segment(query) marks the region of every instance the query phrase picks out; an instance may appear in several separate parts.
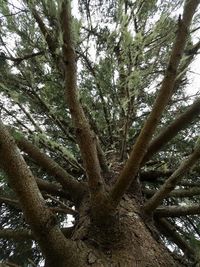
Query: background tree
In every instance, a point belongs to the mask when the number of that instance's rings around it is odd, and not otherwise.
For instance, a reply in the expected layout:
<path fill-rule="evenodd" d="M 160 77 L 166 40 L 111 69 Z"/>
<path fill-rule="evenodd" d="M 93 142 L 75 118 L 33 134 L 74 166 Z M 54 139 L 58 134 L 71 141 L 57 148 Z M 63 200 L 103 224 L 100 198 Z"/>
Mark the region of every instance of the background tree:
<path fill-rule="evenodd" d="M 1 95 L 0 150 L 0 201 L 1 205 L 0 234 L 0 259 L 7 266 L 94 266 L 199 266 L 200 221 L 198 215 L 200 211 L 200 170 L 198 161 L 200 157 L 199 125 L 200 103 L 197 88 L 191 88 L 191 65 L 198 54 L 200 43 L 198 36 L 199 30 L 199 0 L 173 1 L 139 0 L 135 1 L 117 0 L 119 1 L 82 0 L 77 4 L 68 0 L 41 1 L 33 0 L 14 1 L 0 0 L 1 21 L 0 50 L 0 91 Z"/>

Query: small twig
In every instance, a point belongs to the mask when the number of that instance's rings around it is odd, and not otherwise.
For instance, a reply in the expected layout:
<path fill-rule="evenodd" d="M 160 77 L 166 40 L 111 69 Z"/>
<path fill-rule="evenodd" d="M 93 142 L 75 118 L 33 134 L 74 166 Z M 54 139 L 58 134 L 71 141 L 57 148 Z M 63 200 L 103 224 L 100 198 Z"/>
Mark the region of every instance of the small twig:
<path fill-rule="evenodd" d="M 18 15 L 18 14 L 23 12 L 27 13 L 29 11 L 25 10 L 21 10 L 15 13 L 7 14 L 2 15 L 0 18 L 1 19 L 5 17 L 8 17 Z"/>
<path fill-rule="evenodd" d="M 37 56 L 44 55 L 45 52 L 43 51 L 41 51 L 39 52 L 25 55 L 21 57 L 15 58 L 16 57 L 7 56 L 3 53 L 0 53 L 0 58 L 2 58 L 12 61 L 17 62 L 15 63 L 19 64 L 24 60 L 26 60 Z"/>
<path fill-rule="evenodd" d="M 57 207 L 53 208 L 55 207 L 51 208 L 51 210 L 63 212 L 64 211 L 66 213 L 70 214 L 74 216 L 78 214 L 78 212 L 77 211 L 70 208 L 64 203 L 56 198 L 48 194 L 47 193 L 47 197 L 59 204 L 62 208 L 62 209 Z"/>

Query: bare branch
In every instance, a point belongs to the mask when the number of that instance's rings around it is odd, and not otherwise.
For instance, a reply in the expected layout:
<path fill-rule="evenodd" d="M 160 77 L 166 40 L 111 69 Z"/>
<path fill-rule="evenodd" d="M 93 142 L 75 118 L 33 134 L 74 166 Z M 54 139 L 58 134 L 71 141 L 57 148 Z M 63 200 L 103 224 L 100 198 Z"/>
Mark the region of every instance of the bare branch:
<path fill-rule="evenodd" d="M 172 176 L 173 172 L 172 170 L 164 171 L 157 171 L 151 170 L 149 171 L 143 171 L 139 174 L 140 176 L 140 180 L 143 182 L 155 183 L 156 182 L 157 184 L 164 183 L 166 177 Z M 200 181 L 192 181 L 185 179 L 184 180 L 178 181 L 178 185 L 182 186 L 191 187 L 200 187 Z"/>
<path fill-rule="evenodd" d="M 65 70 L 65 91 L 66 101 L 70 110 L 73 122 L 76 129 L 76 133 L 77 139 L 88 177 L 89 181 L 89 187 L 93 198 L 101 198 L 104 190 L 104 184 L 103 180 L 101 176 L 101 170 L 98 158 L 94 133 L 91 131 L 90 126 L 87 120 L 82 107 L 79 100 L 77 89 L 77 73 L 76 56 L 74 48 L 72 32 L 71 31 L 71 19 L 72 21 L 70 6 L 69 1 L 63 1 L 62 5 L 61 16 L 61 26 L 63 33 L 63 55 Z"/>
<path fill-rule="evenodd" d="M 156 138 L 150 143 L 146 153 L 142 162 L 143 165 L 146 162 L 157 152 L 173 138 L 182 130 L 186 128 L 190 122 L 191 123 L 200 113 L 200 99 L 197 99 L 190 107 L 173 122 L 166 128 L 164 128 Z"/>
<path fill-rule="evenodd" d="M 179 182 L 181 183 L 177 183 L 182 186 L 193 187 L 200 187 L 200 181 L 198 182 L 199 181 L 196 182 L 185 180 L 181 181 Z"/>
<path fill-rule="evenodd" d="M 161 187 L 155 194 L 155 195 L 146 202 L 144 206 L 144 209 L 146 213 L 150 214 L 160 205 L 163 200 L 175 187 L 179 180 L 180 181 L 186 173 L 200 158 L 200 148 L 197 144 L 197 146 L 193 153 L 184 161 L 182 163 L 179 167 L 166 181 Z"/>
<path fill-rule="evenodd" d="M 142 181 L 151 182 L 151 181 L 153 182 L 159 179 L 159 178 L 163 178 L 168 177 L 171 175 L 172 175 L 173 171 L 169 170 L 169 171 L 162 172 L 164 171 L 158 171 L 153 170 L 149 171 L 143 171 L 139 174 L 141 182 Z"/>
<path fill-rule="evenodd" d="M 4 203 L 18 210 L 21 210 L 18 200 L 10 198 L 4 196 L 0 196 L 0 204 Z"/>
<path fill-rule="evenodd" d="M 194 188 L 184 189 L 177 189 L 170 192 L 167 196 L 168 197 L 177 197 L 177 198 L 192 197 L 198 195 L 200 195 L 200 187 L 195 188 L 194 186 Z M 146 195 L 150 197 L 156 193 L 158 191 L 149 189 L 144 189 L 143 191 L 145 194 Z"/>
<path fill-rule="evenodd" d="M 61 185 L 56 183 L 52 183 L 36 177 L 36 179 L 35 177 L 38 186 L 41 191 L 44 191 L 50 194 L 66 198 L 67 199 L 71 199 L 71 198 L 63 189 Z"/>
<path fill-rule="evenodd" d="M 3 261 L 5 262 L 1 263 L 1 267 L 22 267 L 20 266 L 19 265 L 9 261 Z"/>
<path fill-rule="evenodd" d="M 15 241 L 22 241 L 31 239 L 32 240 L 36 240 L 36 239 L 31 230 L 22 228 L 23 229 L 5 229 L 1 230 L 0 228 L 0 239 L 11 239 Z M 62 233 L 63 233 L 66 238 L 70 238 L 74 230 L 74 227 L 70 227 L 66 228 L 61 228 Z"/>
<path fill-rule="evenodd" d="M 15 134 L 12 136 L 16 137 L 16 141 L 20 149 L 27 153 L 31 158 L 35 160 L 37 164 L 45 169 L 49 174 L 54 176 L 57 181 L 63 186 L 64 190 L 66 190 L 67 194 L 69 194 L 74 201 L 79 201 L 81 197 L 82 197 L 86 190 L 86 186 L 74 180 L 72 176 L 65 171 L 61 166 L 52 159 L 45 154 L 43 153 L 35 146 L 30 142 L 21 136 L 17 135 L 18 136 L 17 138 Z"/>
<path fill-rule="evenodd" d="M 81 266 L 79 259 L 77 264 L 77 257 L 75 260 L 76 248 L 75 243 L 66 239 L 57 225 L 55 217 L 50 210 L 46 207 L 45 202 L 38 188 L 34 177 L 30 170 L 26 164 L 17 147 L 13 138 L 12 138 L 4 125 L 0 121 L 0 150 L 1 166 L 8 176 L 9 183 L 15 192 L 20 202 L 26 220 L 30 225 L 31 229 L 38 240 L 41 249 L 48 261 L 50 266 L 65 266 Z"/>
<path fill-rule="evenodd" d="M 194 260 L 195 256 L 195 252 L 192 248 L 186 241 L 183 237 L 178 234 L 176 229 L 171 223 L 164 219 L 157 219 L 156 221 L 156 225 L 160 232 L 177 245 L 187 256 L 193 260 Z"/>
<path fill-rule="evenodd" d="M 56 198 L 51 196 L 52 195 L 47 195 L 47 197 L 51 199 L 55 202 L 59 204 L 57 205 L 60 205 L 62 209 L 62 213 L 63 212 L 67 214 L 70 214 L 74 216 L 78 215 L 78 212 L 75 210 L 71 208 L 70 208 L 65 204 L 61 201 L 57 199 Z M 58 213 L 60 208 L 59 207 L 53 207 L 52 210 L 53 208 L 55 212 L 56 210 L 56 208 L 58 208 Z"/>
<path fill-rule="evenodd" d="M 24 60 L 26 60 L 37 56 L 44 55 L 44 51 L 39 51 L 41 52 L 37 52 L 35 53 L 29 54 L 19 57 L 16 58 L 4 55 L 4 53 L 0 53 L 0 58 L 6 59 L 12 61 L 17 62 L 15 63 L 19 64 Z"/>
<path fill-rule="evenodd" d="M 200 205 L 197 205 L 193 204 L 195 205 L 183 206 L 178 206 L 162 207 L 158 207 L 155 211 L 155 216 L 164 217 L 177 217 L 189 215 L 195 215 L 200 214 Z"/>
<path fill-rule="evenodd" d="M 114 187 L 111 192 L 111 197 L 114 202 L 118 204 L 121 198 L 133 180 L 135 178 L 147 149 L 149 143 L 153 135 L 158 124 L 162 114 L 172 94 L 177 74 L 178 67 L 183 54 L 184 48 L 187 40 L 189 28 L 191 23 L 192 18 L 197 7 L 200 1 L 192 0 L 188 0 L 185 5 L 183 15 L 183 19 L 179 18 L 177 35 L 173 46 L 166 73 L 157 97 L 152 108 L 152 110 L 146 121 L 134 146 L 131 153 L 129 158 L 116 183 Z"/>
<path fill-rule="evenodd" d="M 30 239 L 32 240 L 35 239 L 31 231 L 32 230 L 24 229 L 19 229 L 15 230 L 9 229 L 2 229 L 4 230 L 0 230 L 0 238 L 5 239 L 12 239 L 16 241 L 22 241 Z"/>

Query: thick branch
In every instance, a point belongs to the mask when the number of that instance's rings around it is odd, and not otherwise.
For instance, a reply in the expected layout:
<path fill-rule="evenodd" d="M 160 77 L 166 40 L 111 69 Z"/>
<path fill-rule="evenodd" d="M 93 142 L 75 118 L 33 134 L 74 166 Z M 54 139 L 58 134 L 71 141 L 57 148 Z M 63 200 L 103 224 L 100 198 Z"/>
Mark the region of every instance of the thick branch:
<path fill-rule="evenodd" d="M 50 210 L 46 207 L 45 202 L 38 188 L 34 177 L 30 170 L 26 164 L 17 147 L 14 140 L 0 121 L 0 150 L 1 166 L 8 176 L 9 183 L 15 192 L 20 203 L 25 217 L 38 241 L 41 249 L 48 261 L 50 267 L 59 266 L 61 267 L 66 266 L 79 266 L 79 261 L 77 264 L 77 258 L 75 259 L 76 250 L 75 243 L 66 239 L 58 227 L 56 221 L 55 217 Z"/>
<path fill-rule="evenodd" d="M 189 28 L 192 18 L 199 2 L 195 0 L 187 0 L 185 5 L 183 15 L 183 19 L 179 18 L 178 29 L 176 38 L 173 47 L 166 73 L 157 97 L 152 108 L 152 110 L 146 121 L 134 146 L 131 153 L 129 158 L 116 183 L 114 187 L 111 192 L 111 197 L 113 201 L 117 204 L 120 200 L 124 193 L 136 176 L 143 158 L 146 153 L 147 148 L 150 141 L 153 135 L 158 124 L 162 114 L 171 97 L 177 75 L 177 71 L 184 49 L 187 40 Z"/>
<path fill-rule="evenodd" d="M 175 187 L 178 182 L 195 163 L 199 160 L 200 156 L 200 148 L 197 144 L 197 146 L 193 153 L 184 161 L 182 163 L 179 167 L 166 181 L 161 187 L 155 194 L 153 197 L 148 200 L 144 206 L 144 210 L 148 213 L 152 213 L 161 203 Z"/>
<path fill-rule="evenodd" d="M 65 192 L 60 184 L 52 183 L 39 178 L 36 178 L 36 181 L 38 186 L 41 191 L 44 191 L 50 194 L 66 198 L 67 199 L 71 199 L 71 197 Z"/>
<path fill-rule="evenodd" d="M 140 173 L 140 180 L 143 181 L 151 182 L 152 180 L 152 182 L 156 181 L 160 178 L 170 177 L 168 176 L 172 175 L 173 171 L 164 171 L 166 172 L 160 171 L 156 171 L 152 170 L 150 171 L 144 171 Z"/>
<path fill-rule="evenodd" d="M 157 220 L 156 221 L 156 225 L 160 232 L 177 245 L 188 257 L 193 259 L 193 261 L 195 257 L 195 253 L 194 251 L 189 245 L 177 232 L 176 228 L 167 221 L 168 220 L 163 219 L 159 219 Z"/>
<path fill-rule="evenodd" d="M 31 231 L 32 230 L 22 229 L 15 230 L 7 229 L 4 229 L 0 230 L 0 238 L 8 240 L 8 239 L 12 239 L 16 241 L 22 241 L 30 239 L 32 240 L 35 239 Z"/>
<path fill-rule="evenodd" d="M 155 216 L 164 217 L 177 217 L 189 215 L 195 215 L 200 214 L 200 205 L 192 205 L 188 206 L 179 206 L 161 207 L 157 208 L 155 212 Z"/>
<path fill-rule="evenodd" d="M 153 183 L 155 184 L 155 181 L 158 184 L 163 184 L 163 183 L 165 180 L 165 178 L 170 176 L 174 173 L 173 172 L 172 170 L 166 171 L 157 171 L 152 170 L 148 171 L 143 171 L 138 175 L 140 175 L 140 179 L 142 182 Z M 191 181 L 186 179 L 181 181 L 180 182 L 179 180 L 178 185 L 182 186 L 191 187 L 200 187 L 200 181 Z"/>
<path fill-rule="evenodd" d="M 4 196 L 0 196 L 0 204 L 4 203 L 18 210 L 21 210 L 21 208 L 20 208 L 18 200 L 12 199 Z"/>
<path fill-rule="evenodd" d="M 51 199 L 59 205 L 61 207 L 53 207 L 52 210 L 53 208 L 55 212 L 62 212 L 68 214 L 72 214 L 70 215 L 77 216 L 78 214 L 79 213 L 75 210 L 69 207 L 64 203 L 56 198 L 52 197 L 51 195 L 47 195 L 47 197 Z"/>
<path fill-rule="evenodd" d="M 167 197 L 178 197 L 176 198 L 192 197 L 198 195 L 200 195 L 200 187 L 198 188 L 181 189 L 173 190 L 173 191 L 169 193 Z M 145 196 L 146 195 L 150 197 L 156 193 L 157 192 L 156 190 L 148 189 L 144 189 Z"/>
<path fill-rule="evenodd" d="M 31 230 L 25 229 L 21 228 L 23 229 L 14 229 L 16 230 L 10 229 L 0 229 L 0 239 L 7 239 L 5 240 L 11 239 L 15 241 L 22 241 L 31 239 L 32 240 L 36 240 L 36 239 Z M 64 235 L 66 238 L 70 238 L 74 230 L 74 227 L 70 227 L 66 228 L 62 228 L 61 230 Z"/>
<path fill-rule="evenodd" d="M 63 1 L 62 5 L 61 18 L 61 26 L 63 33 L 63 55 L 65 70 L 65 91 L 66 101 L 70 110 L 73 122 L 76 129 L 76 133 L 77 139 L 88 177 L 89 181 L 89 186 L 91 193 L 92 197 L 96 197 L 102 195 L 103 189 L 103 181 L 101 175 L 101 171 L 97 153 L 95 138 L 94 134 L 91 130 L 79 100 L 77 89 L 77 73 L 76 56 L 74 48 L 73 39 L 71 29 L 72 20 L 70 8 L 70 1 Z"/>
<path fill-rule="evenodd" d="M 76 181 L 57 163 L 52 159 L 45 154 L 43 153 L 35 146 L 30 142 L 21 136 L 19 137 L 20 136 L 14 134 L 14 136 L 18 145 L 20 149 L 27 153 L 31 158 L 35 160 L 38 165 L 44 168 L 47 172 L 49 174 L 55 177 L 56 180 L 63 186 L 64 190 L 66 190 L 67 194 L 69 194 L 74 201 L 78 201 L 82 197 L 86 190 L 86 186 Z"/>
<path fill-rule="evenodd" d="M 198 99 L 182 114 L 173 122 L 166 128 L 164 128 L 161 132 L 150 144 L 142 162 L 143 165 L 146 162 L 157 152 L 173 138 L 182 130 L 186 128 L 190 122 L 191 123 L 200 113 L 200 99 Z"/>

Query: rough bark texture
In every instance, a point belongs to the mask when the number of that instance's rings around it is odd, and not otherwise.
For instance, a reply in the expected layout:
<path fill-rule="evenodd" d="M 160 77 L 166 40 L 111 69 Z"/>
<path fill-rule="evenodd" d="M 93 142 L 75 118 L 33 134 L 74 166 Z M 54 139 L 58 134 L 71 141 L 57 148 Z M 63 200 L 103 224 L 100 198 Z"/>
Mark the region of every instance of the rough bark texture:
<path fill-rule="evenodd" d="M 103 267 L 113 266 L 134 267 L 134 266 L 141 267 L 155 267 L 164 266 L 168 267 L 173 266 L 183 266 L 180 262 L 175 261 L 163 245 L 156 234 L 156 231 L 148 220 L 147 224 L 145 224 L 142 218 L 139 207 L 134 200 L 126 195 L 122 200 L 116 216 L 114 225 L 102 225 L 99 228 L 94 226 L 90 221 L 87 210 L 83 209 L 80 218 L 73 235 L 73 240 L 78 240 L 79 246 L 82 247 L 82 251 L 85 264 L 84 266 Z"/>
<path fill-rule="evenodd" d="M 166 173 L 161 177 L 170 176 L 161 188 L 145 204 L 141 193 L 140 182 L 137 178 L 142 164 L 146 160 L 174 136 L 170 131 L 177 133 L 187 125 L 199 112 L 199 100 L 186 112 L 168 127 L 167 131 L 159 135 L 155 142 L 150 143 L 163 113 L 172 95 L 177 79 L 178 68 L 188 39 L 188 33 L 192 18 L 199 1 L 187 0 L 184 8 L 183 17 L 179 19 L 177 33 L 162 84 L 150 113 L 134 145 L 129 158 L 124 167 L 114 172 L 113 176 L 108 170 L 103 153 L 79 99 L 79 92 L 77 82 L 77 57 L 73 37 L 70 1 L 65 0 L 60 2 L 60 28 L 63 40 L 62 47 L 62 55 L 57 53 L 58 44 L 51 34 L 39 13 L 30 0 L 25 0 L 43 35 L 50 53 L 59 72 L 60 77 L 64 78 L 65 98 L 71 117 L 87 178 L 85 183 L 79 182 L 68 173 L 59 164 L 22 137 L 13 138 L 4 125 L 0 121 L 0 166 L 7 174 L 9 183 L 16 195 L 17 201 L 6 198 L 0 198 L 2 202 L 22 210 L 25 218 L 30 227 L 31 231 L 21 232 L 23 238 L 32 238 L 37 241 L 46 260 L 45 267 L 90 267 L 113 267 L 117 266 L 126 267 L 167 267 L 183 266 L 182 262 L 176 261 L 160 241 L 160 234 L 156 229 L 153 218 L 157 219 L 157 229 L 161 223 L 160 229 L 162 233 L 173 231 L 166 219 L 158 220 L 159 216 L 168 216 L 195 214 L 200 212 L 199 206 L 163 209 L 158 207 L 161 203 L 172 191 L 185 172 L 189 170 L 200 157 L 200 150 L 199 145 L 183 164 L 175 171 Z M 34 176 L 21 154 L 19 148 L 25 152 L 39 166 L 57 181 L 60 185 L 53 185 Z M 73 228 L 66 232 L 58 227 L 55 212 L 62 211 L 67 214 L 73 214 L 76 220 Z M 74 211 L 63 204 L 61 200 L 54 199 L 60 207 L 49 208 L 40 190 L 62 197 L 73 204 L 77 210 Z M 187 244 L 176 235 L 171 234 L 184 251 L 194 251 L 187 248 Z M 0 234 L 10 238 L 20 238 L 20 232 L 7 231 Z M 128 113 L 127 124 L 130 117 Z M 154 144 L 151 152 L 151 145 Z M 122 158 L 124 153 L 122 148 Z"/>

